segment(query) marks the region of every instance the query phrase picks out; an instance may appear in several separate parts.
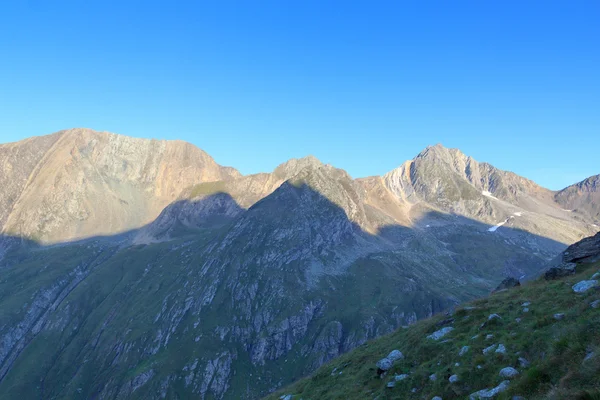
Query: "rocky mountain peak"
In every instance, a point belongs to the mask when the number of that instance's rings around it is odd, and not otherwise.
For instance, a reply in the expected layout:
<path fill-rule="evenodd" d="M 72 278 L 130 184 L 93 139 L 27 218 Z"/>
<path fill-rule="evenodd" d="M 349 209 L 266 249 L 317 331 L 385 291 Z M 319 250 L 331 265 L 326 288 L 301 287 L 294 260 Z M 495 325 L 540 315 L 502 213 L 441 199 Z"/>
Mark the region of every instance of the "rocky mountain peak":
<path fill-rule="evenodd" d="M 305 157 L 297 159 L 293 158 L 279 165 L 273 172 L 273 174 L 286 180 L 292 177 L 297 174 L 302 170 L 306 168 L 313 169 L 317 169 L 322 167 L 325 165 L 315 157 L 311 155 Z"/>

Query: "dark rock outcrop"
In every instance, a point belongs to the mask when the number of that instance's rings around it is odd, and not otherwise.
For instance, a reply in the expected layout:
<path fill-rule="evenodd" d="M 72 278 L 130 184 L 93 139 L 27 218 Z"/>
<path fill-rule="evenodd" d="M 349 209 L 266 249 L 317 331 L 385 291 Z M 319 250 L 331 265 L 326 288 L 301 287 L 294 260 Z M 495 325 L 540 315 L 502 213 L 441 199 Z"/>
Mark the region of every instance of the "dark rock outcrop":
<path fill-rule="evenodd" d="M 562 260 L 563 258 L 563 263 L 591 263 L 600 260 L 600 231 L 596 235 L 582 239 L 582 240 L 568 247 L 563 253 Z"/>
<path fill-rule="evenodd" d="M 520 286 L 520 284 L 519 280 L 513 277 L 507 277 L 502 281 L 494 291 L 494 292 L 498 292 L 499 291 L 504 290 L 515 287 Z"/>

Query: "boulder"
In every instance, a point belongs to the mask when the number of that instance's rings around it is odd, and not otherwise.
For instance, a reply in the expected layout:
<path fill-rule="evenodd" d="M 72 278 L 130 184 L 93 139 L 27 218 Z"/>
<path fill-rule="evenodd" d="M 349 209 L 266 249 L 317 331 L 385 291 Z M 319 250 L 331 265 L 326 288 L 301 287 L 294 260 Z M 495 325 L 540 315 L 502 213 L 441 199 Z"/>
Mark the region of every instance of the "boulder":
<path fill-rule="evenodd" d="M 444 400 L 439 396 L 435 396 L 430 400 Z"/>
<path fill-rule="evenodd" d="M 597 287 L 599 286 L 598 280 L 585 280 L 579 282 L 572 286 L 572 290 L 576 293 L 583 293 L 592 288 Z"/>
<path fill-rule="evenodd" d="M 388 371 L 392 367 L 393 363 L 393 361 L 386 357 L 380 360 L 376 363 L 377 368 L 377 375 L 381 375 Z"/>
<path fill-rule="evenodd" d="M 434 372 L 434 374 L 432 374 L 429 376 L 429 380 L 431 381 L 435 381 L 437 380 L 437 376 Z"/>
<path fill-rule="evenodd" d="M 573 275 L 576 273 L 576 264 L 572 263 L 565 263 L 555 267 L 551 268 L 545 272 L 544 277 L 547 280 L 554 280 Z"/>
<path fill-rule="evenodd" d="M 511 367 L 505 367 L 499 372 L 499 376 L 503 378 L 506 378 L 511 379 L 519 375 L 519 373 L 515 368 Z"/>
<path fill-rule="evenodd" d="M 494 398 L 496 396 L 500 393 L 505 391 L 509 388 L 510 381 L 506 380 L 501 383 L 497 386 L 493 388 L 489 389 L 484 389 L 474 393 L 469 396 L 469 400 L 473 400 L 486 399 Z"/>
<path fill-rule="evenodd" d="M 499 344 L 497 350 L 496 348 L 495 353 L 504 354 L 506 354 L 506 349 L 504 345 L 503 344 Z"/>
<path fill-rule="evenodd" d="M 389 354 L 386 358 L 390 359 L 393 362 L 397 360 L 402 359 L 404 358 L 403 354 L 398 350 L 393 350 L 393 351 L 389 353 Z"/>
<path fill-rule="evenodd" d="M 458 375 L 454 374 L 449 377 L 449 382 L 451 383 L 455 383 L 459 382 L 460 379 L 459 379 Z"/>
<path fill-rule="evenodd" d="M 482 351 L 484 355 L 486 355 L 490 353 L 496 349 L 497 345 L 495 344 L 486 348 Z"/>
<path fill-rule="evenodd" d="M 501 290 L 509 289 L 515 287 L 520 286 L 520 284 L 519 280 L 513 277 L 508 277 L 503 280 L 493 292 L 497 292 Z"/>
<path fill-rule="evenodd" d="M 470 348 L 470 346 L 463 346 L 460 351 L 459 354 L 459 356 L 462 356 L 468 352 Z"/>
<path fill-rule="evenodd" d="M 394 376 L 394 380 L 398 382 L 399 381 L 401 381 L 407 379 L 409 375 L 407 374 L 399 374 L 401 375 L 396 375 Z"/>
<path fill-rule="evenodd" d="M 395 383 L 396 385 L 395 381 L 391 381 L 387 383 L 386 387 L 391 388 L 395 387 Z"/>
<path fill-rule="evenodd" d="M 557 313 L 553 315 L 554 319 L 559 320 L 560 320 L 564 319 L 565 315 L 564 313 Z"/>
<path fill-rule="evenodd" d="M 590 304 L 591 307 L 595 309 L 598 308 L 600 308 L 600 300 L 596 300 L 591 303 Z"/>
<path fill-rule="evenodd" d="M 452 327 L 445 327 L 427 336 L 428 339 L 436 340 L 436 341 L 440 339 L 455 329 Z"/>

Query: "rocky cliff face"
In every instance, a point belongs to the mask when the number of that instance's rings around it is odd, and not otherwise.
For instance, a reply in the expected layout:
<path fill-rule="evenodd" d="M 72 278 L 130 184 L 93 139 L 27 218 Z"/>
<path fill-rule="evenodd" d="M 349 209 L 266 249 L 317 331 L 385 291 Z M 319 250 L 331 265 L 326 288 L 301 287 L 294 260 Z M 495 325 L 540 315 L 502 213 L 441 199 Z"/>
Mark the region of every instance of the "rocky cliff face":
<path fill-rule="evenodd" d="M 3 172 L 1 182 L 7 190 L 0 192 L 0 203 L 2 210 L 0 216 L 0 228 L 3 233 L 48 242 L 58 242 L 97 235 L 107 235 L 139 227 L 153 220 L 167 204 L 175 200 L 182 190 L 198 182 L 227 180 L 239 176 L 236 170 L 219 166 L 203 151 L 185 142 L 173 142 L 139 139 L 85 129 L 73 129 L 44 137 L 29 139 L 22 142 L 0 146 L 0 158 Z"/>
<path fill-rule="evenodd" d="M 82 143 L 74 133 L 62 133 L 39 152 L 55 155 L 56 147 L 72 149 L 71 175 L 46 170 L 45 156 L 37 156 L 56 186 L 75 196 L 76 189 L 65 176 L 71 176 L 80 167 L 84 171 L 78 196 L 86 201 L 74 208 L 60 211 L 61 221 L 70 228 L 69 218 L 101 201 L 119 211 L 128 225 L 141 219 L 131 218 L 127 206 L 116 200 L 135 195 L 137 208 L 153 209 L 156 198 L 172 201 L 153 222 L 125 236 L 100 238 L 59 246 L 41 246 L 27 240 L 0 253 L 0 398 L 256 398 L 306 374 L 330 359 L 392 329 L 415 322 L 471 298 L 489 293 L 505 276 L 534 277 L 568 245 L 594 229 L 584 214 L 567 212 L 552 200 L 552 193 L 510 173 L 477 162 L 456 151 L 435 146 L 384 177 L 353 179 L 345 171 L 321 163 L 312 157 L 284 162 L 273 173 L 242 176 L 219 166 L 201 151 L 177 142 L 129 142 L 129 139 L 87 132 Z M 37 211 L 51 222 L 56 218 L 52 207 Z M 44 184 L 40 186 L 40 198 L 55 199 Z M 84 225 L 99 218 L 94 213 L 78 222 Z M 19 198 L 15 210 L 31 210 Z M 7 222 L 26 212 L 10 213 Z M 98 193 L 105 187 L 110 198 Z"/>
<path fill-rule="evenodd" d="M 588 178 L 576 184 L 570 186 L 555 194 L 555 199 L 560 205 L 571 212 L 578 212 L 590 217 L 597 225 L 600 225 L 600 175 L 596 175 Z"/>

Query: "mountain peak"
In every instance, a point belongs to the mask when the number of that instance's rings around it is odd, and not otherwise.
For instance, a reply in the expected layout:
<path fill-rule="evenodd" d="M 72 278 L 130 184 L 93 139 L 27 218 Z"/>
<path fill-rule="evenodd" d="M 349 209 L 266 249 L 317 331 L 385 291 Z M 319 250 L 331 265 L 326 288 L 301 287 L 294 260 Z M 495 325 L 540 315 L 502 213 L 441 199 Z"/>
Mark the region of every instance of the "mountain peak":
<path fill-rule="evenodd" d="M 324 164 L 314 156 L 310 155 L 299 159 L 293 158 L 281 164 L 274 170 L 274 174 L 283 178 L 284 179 L 288 179 L 295 175 L 305 168 L 316 169 L 324 166 Z"/>

